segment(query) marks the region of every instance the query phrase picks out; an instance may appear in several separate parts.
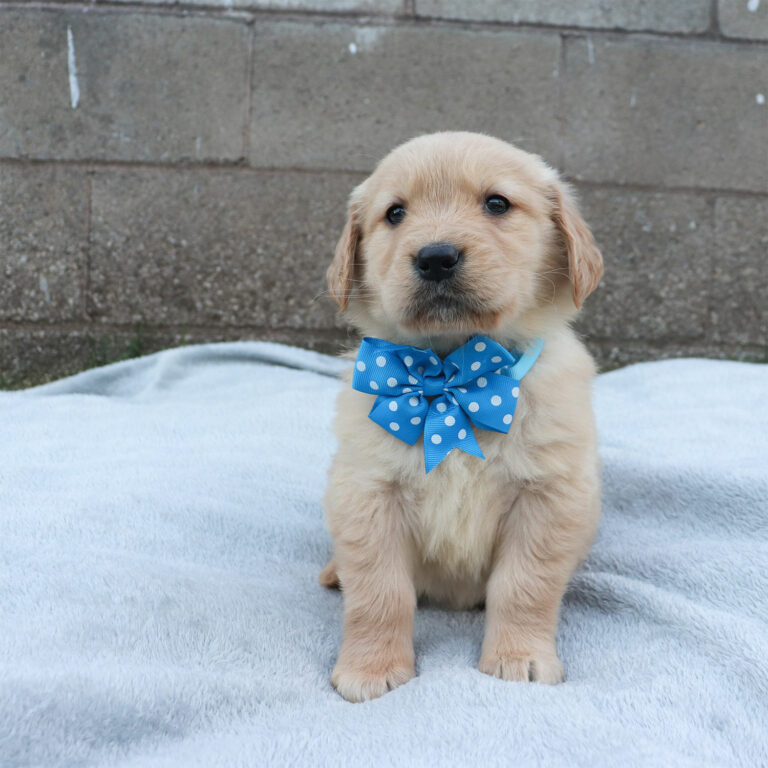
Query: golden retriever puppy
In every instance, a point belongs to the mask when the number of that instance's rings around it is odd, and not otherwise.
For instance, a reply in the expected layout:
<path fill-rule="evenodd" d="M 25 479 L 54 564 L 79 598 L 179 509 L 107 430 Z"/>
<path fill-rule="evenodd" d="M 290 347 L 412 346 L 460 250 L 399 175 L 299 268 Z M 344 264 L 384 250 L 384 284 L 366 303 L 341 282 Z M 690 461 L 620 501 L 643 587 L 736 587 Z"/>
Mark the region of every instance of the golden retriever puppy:
<path fill-rule="evenodd" d="M 333 538 L 333 557 L 320 575 L 321 584 L 342 587 L 344 604 L 343 642 L 331 679 L 339 694 L 351 701 L 374 699 L 414 676 L 413 621 L 418 595 L 461 610 L 485 603 L 486 627 L 478 669 L 504 680 L 555 684 L 564 678 L 555 643 L 560 602 L 570 578 L 589 550 L 600 514 L 600 473 L 590 389 L 596 367 L 568 323 L 602 277 L 602 258 L 568 188 L 541 159 L 494 138 L 473 133 L 448 132 L 418 137 L 395 149 L 351 195 L 347 221 L 328 272 L 330 294 L 351 323 L 367 336 L 427 350 L 443 360 L 479 334 L 517 355 L 541 345 L 541 353 L 513 393 L 518 397 L 514 416 L 506 414 L 502 429 L 472 429 L 483 458 L 455 447 L 428 473 L 423 436 L 411 445 L 369 417 L 378 394 L 352 388 L 354 368 L 338 398 L 335 428 L 339 447 L 332 464 L 325 502 L 328 528 Z M 425 410 L 437 394 L 425 389 L 420 396 Z M 458 390 L 444 402 L 458 406 Z"/>

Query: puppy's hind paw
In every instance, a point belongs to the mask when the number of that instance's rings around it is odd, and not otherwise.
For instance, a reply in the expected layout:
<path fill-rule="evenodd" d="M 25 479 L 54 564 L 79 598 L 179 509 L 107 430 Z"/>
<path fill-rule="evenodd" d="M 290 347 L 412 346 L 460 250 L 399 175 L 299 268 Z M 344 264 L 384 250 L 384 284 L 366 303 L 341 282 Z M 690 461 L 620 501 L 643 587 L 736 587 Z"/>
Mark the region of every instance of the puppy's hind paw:
<path fill-rule="evenodd" d="M 562 682 L 564 678 L 563 667 L 556 654 L 527 654 L 501 655 L 490 654 L 482 656 L 478 666 L 480 671 L 503 680 L 521 682 L 538 682 L 551 685 Z"/>

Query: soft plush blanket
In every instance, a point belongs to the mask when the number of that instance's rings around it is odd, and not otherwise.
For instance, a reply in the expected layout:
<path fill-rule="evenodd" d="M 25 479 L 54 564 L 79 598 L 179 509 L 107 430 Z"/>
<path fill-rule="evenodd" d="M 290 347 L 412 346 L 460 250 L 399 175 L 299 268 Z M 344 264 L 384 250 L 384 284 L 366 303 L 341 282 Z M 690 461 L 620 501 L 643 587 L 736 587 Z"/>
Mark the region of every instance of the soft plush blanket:
<path fill-rule="evenodd" d="M 316 582 L 331 549 L 320 506 L 334 441 L 329 430 L 341 361 L 264 342 L 182 348 L 92 371 L 25 392 L 0 394 L 0 766 L 15 766 L 473 766 L 766 766 L 768 754 L 768 366 L 698 360 L 642 364 L 600 376 L 594 388 L 605 486 L 603 519 L 593 551 L 565 597 L 558 641 L 568 680 L 557 687 L 502 682 L 477 672 L 484 613 L 419 608 L 415 631 L 418 677 L 380 699 L 364 704 L 348 704 L 333 691 L 328 680 L 340 640 L 342 597 Z"/>

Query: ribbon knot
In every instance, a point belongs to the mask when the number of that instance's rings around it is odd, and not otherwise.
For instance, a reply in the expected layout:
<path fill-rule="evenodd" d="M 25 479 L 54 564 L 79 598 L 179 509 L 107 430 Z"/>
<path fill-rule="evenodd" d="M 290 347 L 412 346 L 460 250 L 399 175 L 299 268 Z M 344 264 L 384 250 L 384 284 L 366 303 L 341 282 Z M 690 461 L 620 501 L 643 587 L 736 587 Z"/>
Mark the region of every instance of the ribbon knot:
<path fill-rule="evenodd" d="M 430 473 L 455 447 L 484 459 L 472 429 L 473 424 L 482 429 L 504 433 L 510 429 L 520 391 L 520 381 L 536 360 L 543 345 L 543 340 L 537 340 L 527 352 L 509 351 L 488 337 L 476 336 L 441 361 L 435 352 L 373 338 L 363 338 L 355 365 L 352 387 L 359 391 L 378 395 L 368 417 L 391 434 L 412 446 L 424 433 L 425 472 Z"/>

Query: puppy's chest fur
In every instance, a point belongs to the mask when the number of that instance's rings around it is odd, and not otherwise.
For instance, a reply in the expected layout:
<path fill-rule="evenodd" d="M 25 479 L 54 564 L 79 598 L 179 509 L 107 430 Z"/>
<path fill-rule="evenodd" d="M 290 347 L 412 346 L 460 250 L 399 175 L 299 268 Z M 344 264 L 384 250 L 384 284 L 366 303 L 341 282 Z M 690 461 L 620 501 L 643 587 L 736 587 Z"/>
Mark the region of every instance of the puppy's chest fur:
<path fill-rule="evenodd" d="M 492 561 L 494 543 L 500 520 L 514 502 L 519 486 L 508 479 L 508 467 L 498 455 L 484 461 L 455 449 L 442 464 L 420 482 L 411 483 L 415 502 L 408 507 L 408 522 L 416 548 L 417 558 L 415 580 L 417 590 L 438 600 L 458 604 L 472 605 L 482 601 L 486 582 Z M 480 438 L 481 445 L 489 441 Z"/>

